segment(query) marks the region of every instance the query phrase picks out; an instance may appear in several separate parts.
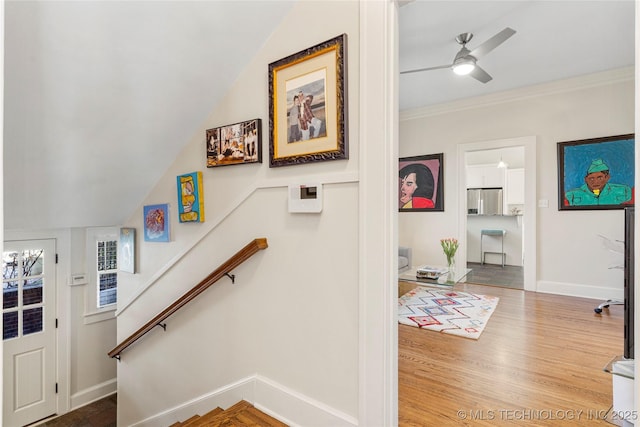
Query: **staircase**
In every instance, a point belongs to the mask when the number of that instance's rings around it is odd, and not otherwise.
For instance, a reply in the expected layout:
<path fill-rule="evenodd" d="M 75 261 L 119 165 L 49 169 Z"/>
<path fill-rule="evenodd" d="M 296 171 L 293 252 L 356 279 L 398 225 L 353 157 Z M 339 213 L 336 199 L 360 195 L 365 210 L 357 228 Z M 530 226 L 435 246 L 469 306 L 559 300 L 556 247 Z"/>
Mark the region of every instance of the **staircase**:
<path fill-rule="evenodd" d="M 251 404 L 243 400 L 225 410 L 219 407 L 209 412 L 202 416 L 196 415 L 182 422 L 173 423 L 170 427 L 234 427 L 250 426 L 253 427 L 287 427 L 287 425 L 260 411 Z"/>

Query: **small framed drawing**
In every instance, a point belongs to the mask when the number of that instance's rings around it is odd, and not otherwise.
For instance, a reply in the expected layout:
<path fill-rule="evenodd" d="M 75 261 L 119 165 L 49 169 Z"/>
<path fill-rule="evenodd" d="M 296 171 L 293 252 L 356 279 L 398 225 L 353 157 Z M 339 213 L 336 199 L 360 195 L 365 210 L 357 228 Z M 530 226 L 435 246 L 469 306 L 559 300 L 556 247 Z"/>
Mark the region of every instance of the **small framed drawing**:
<path fill-rule="evenodd" d="M 119 241 L 119 248 L 118 265 L 120 270 L 129 273 L 135 273 L 135 246 L 136 228 L 120 228 Z"/>
<path fill-rule="evenodd" d="M 170 224 L 169 219 L 169 204 L 145 205 L 143 211 L 144 235 L 144 240 L 151 242 L 169 242 L 170 240 L 169 228 Z"/>
<path fill-rule="evenodd" d="M 202 172 L 199 171 L 177 176 L 178 208 L 178 214 L 179 222 L 204 222 L 205 218 L 204 211 L 204 203 L 202 191 Z"/>
<path fill-rule="evenodd" d="M 270 167 L 274 167 L 348 158 L 346 87 L 346 33 L 269 64 L 269 145 Z"/>
<path fill-rule="evenodd" d="M 206 130 L 206 145 L 207 167 L 210 168 L 220 166 L 254 163 L 262 163 L 262 132 L 261 119 L 251 120 Z"/>
<path fill-rule="evenodd" d="M 443 153 L 438 154 L 399 158 L 399 212 L 424 211 L 444 211 L 443 176 Z"/>
<path fill-rule="evenodd" d="M 634 171 L 635 139 L 634 134 L 621 135 L 557 143 L 558 177 L 558 210 L 588 210 L 619 209 L 634 205 Z"/>

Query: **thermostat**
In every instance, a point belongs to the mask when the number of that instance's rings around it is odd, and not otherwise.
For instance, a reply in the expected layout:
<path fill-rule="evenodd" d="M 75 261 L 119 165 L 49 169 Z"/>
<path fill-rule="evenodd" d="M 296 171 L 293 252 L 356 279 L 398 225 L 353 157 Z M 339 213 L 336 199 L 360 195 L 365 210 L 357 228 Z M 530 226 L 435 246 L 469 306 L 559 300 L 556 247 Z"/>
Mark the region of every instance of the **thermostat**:
<path fill-rule="evenodd" d="M 322 199 L 323 197 L 322 184 L 299 184 L 297 185 L 289 185 L 288 210 L 292 213 L 318 213 L 322 211 Z"/>

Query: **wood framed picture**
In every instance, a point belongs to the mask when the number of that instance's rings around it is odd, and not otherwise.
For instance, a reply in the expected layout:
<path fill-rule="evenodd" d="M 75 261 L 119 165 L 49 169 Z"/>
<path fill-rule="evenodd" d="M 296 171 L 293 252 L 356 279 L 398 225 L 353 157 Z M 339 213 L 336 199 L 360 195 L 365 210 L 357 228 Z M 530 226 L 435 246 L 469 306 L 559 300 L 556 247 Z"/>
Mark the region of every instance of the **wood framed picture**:
<path fill-rule="evenodd" d="M 205 219 L 204 208 L 202 176 L 202 172 L 199 171 L 177 176 L 178 206 L 178 214 L 179 222 L 204 222 Z"/>
<path fill-rule="evenodd" d="M 148 205 L 143 207 L 144 240 L 151 242 L 170 242 L 169 225 L 169 204 L 157 204 L 155 205 Z"/>
<path fill-rule="evenodd" d="M 348 158 L 346 87 L 346 33 L 317 45 L 269 64 L 269 143 L 270 167 L 283 166 Z"/>
<path fill-rule="evenodd" d="M 135 272 L 135 246 L 136 228 L 124 228 L 120 228 L 119 239 L 119 246 L 118 265 L 120 270 L 126 272 L 134 274 Z"/>
<path fill-rule="evenodd" d="M 401 158 L 399 158 L 399 212 L 424 211 L 444 211 L 443 176 L 443 153 Z"/>
<path fill-rule="evenodd" d="M 635 139 L 634 134 L 621 135 L 557 143 L 558 175 L 558 210 L 576 210 L 619 209 L 634 205 L 634 184 L 635 176 L 634 171 Z"/>
<path fill-rule="evenodd" d="M 206 146 L 207 168 L 221 166 L 254 163 L 262 163 L 262 132 L 261 119 L 251 120 L 206 130 Z"/>

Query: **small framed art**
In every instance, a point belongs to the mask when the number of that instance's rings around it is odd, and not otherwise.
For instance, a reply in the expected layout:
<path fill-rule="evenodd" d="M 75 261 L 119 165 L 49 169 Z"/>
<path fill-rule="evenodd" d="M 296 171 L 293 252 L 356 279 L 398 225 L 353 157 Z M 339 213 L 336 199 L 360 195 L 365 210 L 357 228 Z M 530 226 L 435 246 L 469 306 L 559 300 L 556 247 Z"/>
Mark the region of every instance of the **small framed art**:
<path fill-rule="evenodd" d="M 346 87 L 346 33 L 269 64 L 269 100 L 270 134 L 269 145 L 270 167 L 274 167 L 348 158 Z"/>
<path fill-rule="evenodd" d="M 584 210 L 619 209 L 634 205 L 634 176 L 635 139 L 634 134 L 621 135 L 564 142 L 557 143 L 558 175 L 558 210 Z"/>
<path fill-rule="evenodd" d="M 221 166 L 262 162 L 262 133 L 261 118 L 251 120 L 206 130 L 206 147 L 207 167 L 210 168 Z"/>
<path fill-rule="evenodd" d="M 179 222 L 204 222 L 205 218 L 204 211 L 204 203 L 202 191 L 202 172 L 198 171 L 178 176 L 177 179 L 178 203 L 178 214 Z"/>
<path fill-rule="evenodd" d="M 170 242 L 169 204 L 157 204 L 144 206 L 143 210 L 144 240 L 150 242 Z"/>
<path fill-rule="evenodd" d="M 119 241 L 119 246 L 118 265 L 120 270 L 129 273 L 135 273 L 135 246 L 136 228 L 120 228 Z"/>
<path fill-rule="evenodd" d="M 438 154 L 399 158 L 399 212 L 422 211 L 444 211 L 443 176 L 443 153 Z"/>

